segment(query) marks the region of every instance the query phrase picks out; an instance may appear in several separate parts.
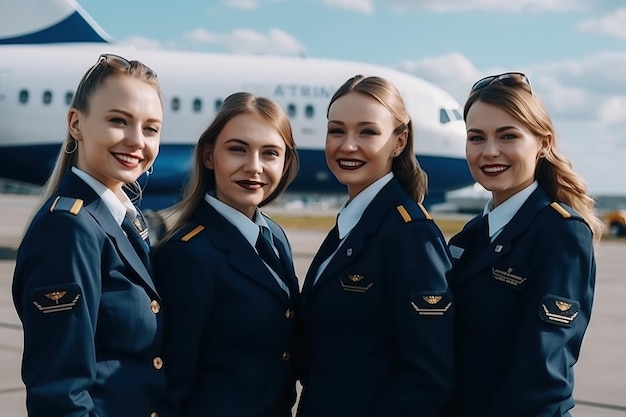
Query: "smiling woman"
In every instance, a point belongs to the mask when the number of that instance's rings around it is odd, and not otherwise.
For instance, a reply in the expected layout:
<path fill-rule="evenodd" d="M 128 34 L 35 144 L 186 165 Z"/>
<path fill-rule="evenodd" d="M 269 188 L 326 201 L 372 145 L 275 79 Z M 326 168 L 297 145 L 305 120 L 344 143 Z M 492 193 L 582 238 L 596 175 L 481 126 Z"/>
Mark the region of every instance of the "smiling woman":
<path fill-rule="evenodd" d="M 176 217 L 175 225 L 154 254 L 154 267 L 158 288 L 167 307 L 165 360 L 169 365 L 167 369 L 170 399 L 181 416 L 223 416 L 227 415 L 287 417 L 295 400 L 296 361 L 298 354 L 294 347 L 299 311 L 299 288 L 294 269 L 291 248 L 283 229 L 259 209 L 277 198 L 294 178 L 299 166 L 290 123 L 286 114 L 276 102 L 247 93 L 236 93 L 227 98 L 215 118 L 199 139 L 194 154 L 194 172 L 181 203 L 164 213 Z"/>
<path fill-rule="evenodd" d="M 13 282 L 13 299 L 24 329 L 24 347 L 22 375 L 27 391 L 28 416 L 72 415 L 127 416 L 162 413 L 165 382 L 160 354 L 163 324 L 160 303 L 150 272 L 148 232 L 141 214 L 124 190 L 151 166 L 158 153 L 162 118 L 162 110 L 159 84 L 154 72 L 138 61 L 129 61 L 119 56 L 103 55 L 85 74 L 79 84 L 67 117 L 68 133 L 44 193 L 45 201 L 31 223 L 18 251 Z"/>

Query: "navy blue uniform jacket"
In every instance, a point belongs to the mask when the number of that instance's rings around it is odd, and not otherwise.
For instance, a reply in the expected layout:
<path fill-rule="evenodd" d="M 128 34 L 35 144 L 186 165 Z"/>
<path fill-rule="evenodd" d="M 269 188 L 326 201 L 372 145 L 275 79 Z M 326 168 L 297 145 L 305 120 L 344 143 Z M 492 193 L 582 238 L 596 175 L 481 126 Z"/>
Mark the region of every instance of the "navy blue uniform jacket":
<path fill-rule="evenodd" d="M 272 232 L 280 241 L 277 246 L 290 276 L 283 278 L 290 290 L 291 297 L 281 288 L 254 249 L 236 227 L 203 200 L 191 221 L 164 243 L 154 254 L 154 266 L 158 288 L 163 297 L 166 322 L 165 361 L 170 365 L 167 370 L 169 391 L 183 416 L 227 417 L 288 417 L 295 401 L 294 350 L 295 313 L 298 308 L 299 294 L 289 243 L 280 227 L 270 219 L 266 218 Z"/>
<path fill-rule="evenodd" d="M 446 243 L 440 231 L 427 213 L 405 193 L 397 181 L 393 178 L 375 197 L 317 281 L 312 285 L 320 263 L 324 261 L 325 241 L 313 260 L 306 277 L 302 293 L 304 329 L 305 359 L 303 383 L 304 387 L 298 413 L 299 417 L 370 417 L 438 416 L 446 404 L 454 386 L 453 307 L 445 276 L 451 266 Z"/>
<path fill-rule="evenodd" d="M 154 412 L 162 414 L 160 402 L 165 391 L 165 376 L 161 369 L 162 317 L 159 298 L 150 275 L 126 236 L 103 202 L 89 186 L 70 171 L 64 177 L 58 192 L 60 199 L 52 198 L 44 204 L 33 220 L 19 248 L 13 282 L 13 296 L 16 309 L 24 327 L 24 348 L 22 374 L 26 386 L 28 415 L 32 417 L 59 417 L 96 416 L 100 417 L 149 416 Z"/>
<path fill-rule="evenodd" d="M 574 379 L 573 370 L 590 317 L 596 272 L 591 231 L 582 218 L 566 205 L 554 203 L 540 186 L 528 199 L 492 243 L 480 246 L 477 234 L 478 219 L 471 220 L 450 242 L 452 255 L 463 253 L 454 265 L 451 283 L 456 300 L 458 371 L 457 416 L 508 417 L 540 417 L 569 416 L 568 410 L 574 406 L 572 396 Z"/>

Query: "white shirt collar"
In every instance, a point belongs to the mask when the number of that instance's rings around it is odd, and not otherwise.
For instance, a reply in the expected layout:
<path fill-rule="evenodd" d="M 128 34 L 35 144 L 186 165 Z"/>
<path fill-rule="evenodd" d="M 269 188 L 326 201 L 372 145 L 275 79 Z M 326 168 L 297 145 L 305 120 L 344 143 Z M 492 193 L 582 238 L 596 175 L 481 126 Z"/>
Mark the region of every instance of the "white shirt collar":
<path fill-rule="evenodd" d="M 488 220 L 489 224 L 489 234 L 492 238 L 501 231 L 501 230 L 513 217 L 532 193 L 537 189 L 538 184 L 535 180 L 532 184 L 512 196 L 498 206 L 492 209 L 493 204 L 492 199 L 489 200 L 483 211 L 483 215 L 489 214 Z"/>
<path fill-rule="evenodd" d="M 254 222 L 244 214 L 232 207 L 224 203 L 209 193 L 205 193 L 205 199 L 209 205 L 210 205 L 227 220 L 236 227 L 253 248 L 255 247 L 261 226 L 269 228 L 265 219 L 257 207 L 254 218 Z"/>
<path fill-rule="evenodd" d="M 347 201 L 340 209 L 337 222 L 340 239 L 343 239 L 357 224 L 365 210 L 380 191 L 394 176 L 392 171 L 370 185 L 358 194 L 351 200 Z"/>
<path fill-rule="evenodd" d="M 91 187 L 101 199 L 107 208 L 111 213 L 118 224 L 121 225 L 124 217 L 128 215 L 133 220 L 137 215 L 137 210 L 126 194 L 122 193 L 124 201 L 122 201 L 117 197 L 115 193 L 103 184 L 88 174 L 75 166 L 72 166 L 71 171 L 84 181 L 87 185 Z"/>

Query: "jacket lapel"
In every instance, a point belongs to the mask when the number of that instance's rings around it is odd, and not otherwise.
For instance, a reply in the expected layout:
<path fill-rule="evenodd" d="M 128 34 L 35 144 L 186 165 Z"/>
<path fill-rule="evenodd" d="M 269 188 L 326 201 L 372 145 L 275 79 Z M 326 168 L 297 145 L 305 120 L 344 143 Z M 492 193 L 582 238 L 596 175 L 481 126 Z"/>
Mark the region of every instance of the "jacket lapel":
<path fill-rule="evenodd" d="M 153 294 L 157 294 L 150 272 L 146 268 L 139 256 L 122 230 L 113 217 L 109 210 L 92 188 L 73 173 L 71 172 L 64 176 L 63 180 L 59 188 L 59 194 L 83 199 L 84 203 L 84 208 L 100 226 L 116 245 L 119 255 L 130 268 L 135 272 L 140 284 L 144 287 L 150 289 Z"/>
<path fill-rule="evenodd" d="M 289 303 L 289 298 L 285 291 L 279 286 L 274 277 L 257 254 L 255 250 L 243 236 L 236 227 L 232 224 L 207 203 L 203 201 L 194 215 L 197 221 L 205 226 L 205 229 L 216 248 L 224 253 L 228 263 L 234 269 L 240 272 L 242 276 L 257 283 L 276 295 L 285 302 Z"/>
<path fill-rule="evenodd" d="M 322 261 L 324 261 L 319 254 L 323 252 L 320 248 L 307 274 L 307 286 L 312 286 L 312 291 L 319 287 L 331 278 L 340 270 L 360 256 L 366 246 L 370 235 L 374 234 L 379 228 L 381 224 L 381 220 L 389 210 L 402 192 L 400 186 L 395 179 L 392 179 L 376 196 L 365 210 L 361 218 L 349 234 L 344 239 L 343 243 L 320 276 L 318 280 L 314 285 L 312 282 Z"/>
<path fill-rule="evenodd" d="M 460 267 L 456 283 L 457 284 L 472 276 L 478 271 L 488 267 L 496 263 L 507 255 L 513 248 L 516 239 L 525 232 L 542 209 L 549 205 L 551 201 L 545 191 L 539 186 L 528 198 L 494 241 L 478 253 L 470 254 L 471 258 Z M 467 250 L 471 245 L 475 243 L 475 227 L 470 227 L 463 231 L 454 244 L 462 247 Z"/>

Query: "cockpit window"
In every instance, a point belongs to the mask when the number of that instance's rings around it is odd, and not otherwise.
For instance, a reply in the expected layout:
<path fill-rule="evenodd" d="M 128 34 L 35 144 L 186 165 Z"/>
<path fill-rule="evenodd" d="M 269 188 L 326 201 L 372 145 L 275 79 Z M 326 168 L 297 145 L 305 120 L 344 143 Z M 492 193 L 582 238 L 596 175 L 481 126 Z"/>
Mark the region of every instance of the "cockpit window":
<path fill-rule="evenodd" d="M 450 122 L 450 118 L 446 110 L 446 109 L 441 108 L 440 111 L 440 123 L 443 124 Z"/>
<path fill-rule="evenodd" d="M 463 119 L 462 115 L 460 111 L 456 109 L 452 109 L 452 111 L 456 119 L 457 120 L 461 120 Z"/>

